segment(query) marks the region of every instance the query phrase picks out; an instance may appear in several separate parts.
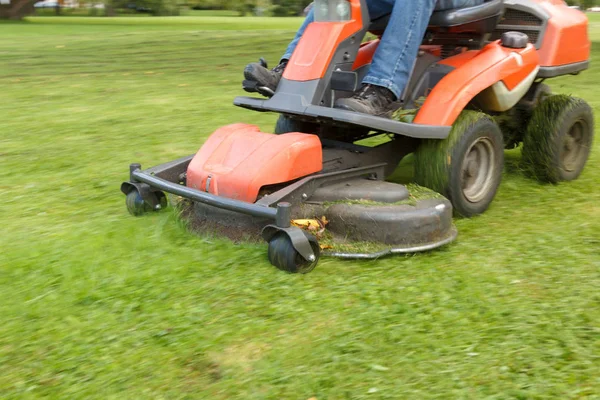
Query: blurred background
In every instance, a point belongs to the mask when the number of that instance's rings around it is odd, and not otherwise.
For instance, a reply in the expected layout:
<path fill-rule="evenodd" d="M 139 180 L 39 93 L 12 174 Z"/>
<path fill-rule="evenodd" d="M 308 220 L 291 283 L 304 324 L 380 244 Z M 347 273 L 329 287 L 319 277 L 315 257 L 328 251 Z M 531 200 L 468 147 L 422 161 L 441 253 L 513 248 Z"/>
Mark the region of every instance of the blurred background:
<path fill-rule="evenodd" d="M 110 0 L 106 1 L 96 0 L 45 0 L 41 1 L 27 0 L 0 0 L 0 18 L 15 19 L 20 19 L 28 15 L 78 15 L 105 16 L 128 15 L 140 13 L 158 16 L 174 16 L 178 15 L 189 16 L 199 15 L 232 16 L 244 16 L 248 15 L 261 16 L 299 16 L 304 14 L 307 5 L 311 3 L 311 0 Z M 600 0 L 567 0 L 568 5 L 591 11 L 599 11 L 592 8 L 600 4 Z"/>
<path fill-rule="evenodd" d="M 0 0 L 0 169 L 0 399 L 354 399 L 595 399 L 600 391 L 600 141 L 596 139 L 587 167 L 577 181 L 556 185 L 542 184 L 523 173 L 520 148 L 507 150 L 502 183 L 491 209 L 474 219 L 457 219 L 458 241 L 438 251 L 369 261 L 324 259 L 313 273 L 297 277 L 279 272 L 269 264 L 264 243 L 233 243 L 225 238 L 191 233 L 173 208 L 137 219 L 129 216 L 119 185 L 129 177 L 129 164 L 138 161 L 146 168 L 196 152 L 211 133 L 229 123 L 246 122 L 272 133 L 277 114 L 252 112 L 232 105 L 233 98 L 242 94 L 243 67 L 263 56 L 274 66 L 300 24 L 307 1 L 131 0 L 89 1 Z M 584 98 L 598 115 L 600 108 L 600 13 L 589 12 L 589 34 L 592 41 L 591 68 L 581 74 L 547 80 L 553 91 Z M 411 179 L 412 162 L 408 156 L 399 169 L 403 178 Z M 571 1 L 572 6 L 594 9 L 596 1 Z"/>
<path fill-rule="evenodd" d="M 74 15 L 109 16 L 139 14 L 145 14 L 159 16 L 174 16 L 178 15 L 189 16 L 199 15 L 230 16 L 243 16 L 247 15 L 262 16 L 297 16 L 303 14 L 306 7 L 312 0 L 171 0 L 111 0 L 107 1 L 87 0 L 46 0 L 42 1 L 22 0 L 0 0 L 0 18 L 20 19 L 27 15 Z"/>

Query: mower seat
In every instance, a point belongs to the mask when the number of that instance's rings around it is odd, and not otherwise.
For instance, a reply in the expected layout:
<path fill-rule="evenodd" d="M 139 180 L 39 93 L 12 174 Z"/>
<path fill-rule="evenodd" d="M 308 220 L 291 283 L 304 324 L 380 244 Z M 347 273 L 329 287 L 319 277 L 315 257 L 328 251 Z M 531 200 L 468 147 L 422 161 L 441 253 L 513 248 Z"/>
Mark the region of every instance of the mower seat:
<path fill-rule="evenodd" d="M 440 30 L 450 30 L 454 32 L 470 32 L 478 34 L 483 34 L 492 32 L 503 12 L 504 7 L 503 0 L 484 0 L 484 3 L 476 6 L 467 7 L 455 9 L 436 11 L 433 13 L 429 23 L 429 30 L 439 31 Z M 369 27 L 369 31 L 378 32 L 384 31 L 388 24 L 391 14 L 387 14 L 372 21 Z"/>

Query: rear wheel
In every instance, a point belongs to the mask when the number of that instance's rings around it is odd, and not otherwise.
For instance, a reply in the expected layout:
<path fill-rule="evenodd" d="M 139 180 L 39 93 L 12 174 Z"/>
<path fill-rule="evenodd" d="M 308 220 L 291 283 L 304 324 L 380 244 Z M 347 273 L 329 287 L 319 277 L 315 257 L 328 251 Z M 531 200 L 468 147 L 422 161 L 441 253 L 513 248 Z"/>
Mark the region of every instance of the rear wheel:
<path fill-rule="evenodd" d="M 523 159 L 530 173 L 541 181 L 555 183 L 577 179 L 584 168 L 590 153 L 593 140 L 594 126 L 593 112 L 590 107 L 584 100 L 564 95 L 555 95 L 547 98 L 535 109 L 527 129 L 523 144 Z"/>
<path fill-rule="evenodd" d="M 415 154 L 415 179 L 419 185 L 431 188 L 447 197 L 452 203 L 456 214 L 469 217 L 483 213 L 493 201 L 501 180 L 504 159 L 503 150 L 504 146 L 502 134 L 497 124 L 488 115 L 472 111 L 465 111 L 459 117 L 455 123 L 449 136 L 443 140 L 426 140 L 420 145 Z"/>

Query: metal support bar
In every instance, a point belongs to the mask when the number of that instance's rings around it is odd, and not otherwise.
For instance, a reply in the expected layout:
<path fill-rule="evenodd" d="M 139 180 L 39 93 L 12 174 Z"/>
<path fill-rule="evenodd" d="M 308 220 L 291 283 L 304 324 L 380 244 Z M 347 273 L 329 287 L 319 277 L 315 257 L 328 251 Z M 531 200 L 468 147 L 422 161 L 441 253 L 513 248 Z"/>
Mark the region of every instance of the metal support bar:
<path fill-rule="evenodd" d="M 133 173 L 137 170 L 141 170 L 141 164 L 137 163 L 132 163 L 129 168 L 130 172 L 130 182 L 134 182 L 135 181 Z"/>
<path fill-rule="evenodd" d="M 321 186 L 355 178 L 366 177 L 372 176 L 378 180 L 383 180 L 385 177 L 385 162 L 364 167 L 350 169 L 308 176 L 283 188 L 278 191 L 265 196 L 259 200 L 255 204 L 267 207 L 272 207 L 283 202 L 294 204 L 299 204 L 310 198 L 316 189 Z"/>
<path fill-rule="evenodd" d="M 277 204 L 277 210 L 276 225 L 281 228 L 289 228 L 291 225 L 291 213 L 292 205 L 287 202 L 281 202 Z"/>
<path fill-rule="evenodd" d="M 284 207 L 275 208 L 247 203 L 240 201 L 217 196 L 197 190 L 159 178 L 144 171 L 137 169 L 131 172 L 131 181 L 145 183 L 154 188 L 199 202 L 220 208 L 232 211 L 263 218 L 267 218 L 278 221 L 283 219 L 285 215 L 289 215 L 289 211 Z"/>

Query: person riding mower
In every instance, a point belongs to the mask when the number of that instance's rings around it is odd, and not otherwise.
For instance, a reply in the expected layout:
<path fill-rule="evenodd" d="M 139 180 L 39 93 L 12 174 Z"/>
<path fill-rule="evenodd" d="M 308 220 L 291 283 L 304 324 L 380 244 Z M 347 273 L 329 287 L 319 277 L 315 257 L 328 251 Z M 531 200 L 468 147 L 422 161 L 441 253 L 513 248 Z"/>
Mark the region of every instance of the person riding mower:
<path fill-rule="evenodd" d="M 392 112 L 401 105 L 397 103 L 408 80 L 431 15 L 435 11 L 458 9 L 483 4 L 484 0 L 366 0 L 368 11 L 373 20 L 389 15 L 389 20 L 373 58 L 369 71 L 363 79 L 361 88 L 350 98 L 341 98 L 336 101 L 334 107 L 346 110 L 381 116 L 391 116 Z M 272 70 L 268 70 L 263 63 L 251 63 L 245 69 L 243 87 L 247 92 L 257 92 L 269 98 L 274 94 L 287 64 L 309 24 L 315 21 L 315 12 L 325 14 L 330 10 L 320 1 L 316 8 L 312 7 L 292 41 L 288 46 L 278 65 Z"/>
<path fill-rule="evenodd" d="M 452 216 L 470 217 L 483 213 L 491 205 L 501 180 L 504 149 L 522 145 L 523 164 L 539 180 L 555 183 L 576 179 L 585 166 L 593 140 L 593 112 L 584 100 L 564 95 L 553 95 L 545 82 L 552 77 L 578 74 L 589 67 L 590 44 L 585 13 L 568 7 L 563 0 L 485 0 L 463 7 L 434 11 L 435 1 L 316 0 L 314 8 L 279 66 L 269 72 L 265 62 L 248 67 L 244 87 L 267 97 L 236 97 L 233 105 L 260 112 L 279 113 L 273 134 L 263 132 L 255 125 L 239 123 L 216 129 L 196 154 L 144 170 L 136 162 L 129 166 L 129 180 L 121 185 L 129 212 L 136 216 L 166 207 L 166 192 L 181 197 L 182 214 L 196 229 L 240 237 L 253 234 L 267 240 L 269 261 L 283 271 L 305 273 L 315 268 L 321 254 L 346 258 L 376 258 L 387 254 L 410 253 L 434 249 L 452 242 L 457 235 Z M 413 153 L 415 186 L 387 181 L 404 157 Z M 368 32 L 376 36 L 371 40 L 363 40 Z"/>

